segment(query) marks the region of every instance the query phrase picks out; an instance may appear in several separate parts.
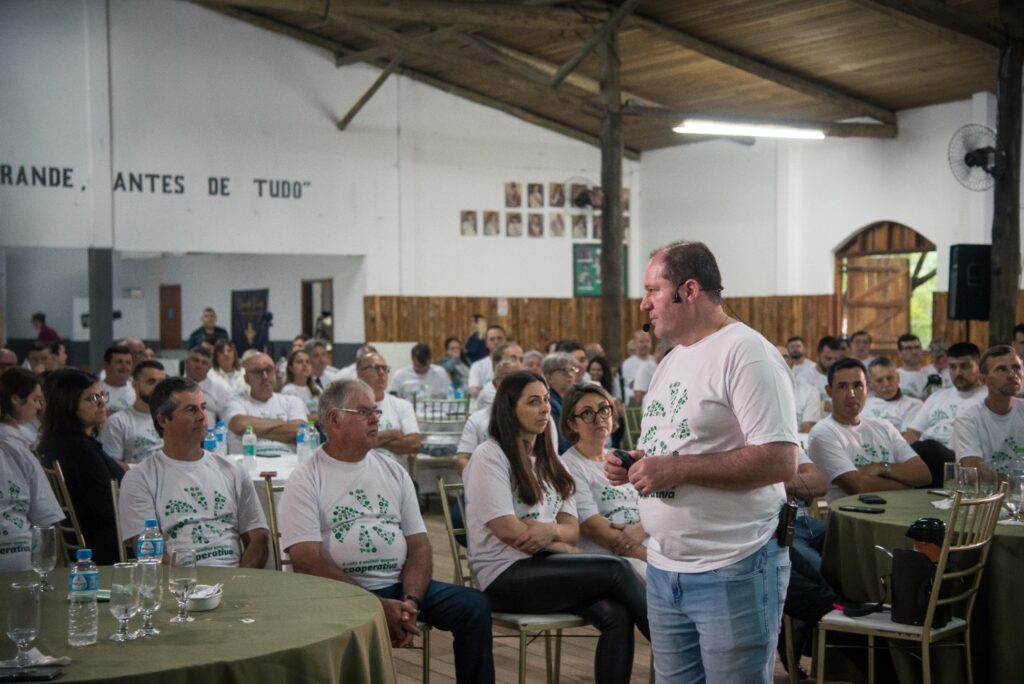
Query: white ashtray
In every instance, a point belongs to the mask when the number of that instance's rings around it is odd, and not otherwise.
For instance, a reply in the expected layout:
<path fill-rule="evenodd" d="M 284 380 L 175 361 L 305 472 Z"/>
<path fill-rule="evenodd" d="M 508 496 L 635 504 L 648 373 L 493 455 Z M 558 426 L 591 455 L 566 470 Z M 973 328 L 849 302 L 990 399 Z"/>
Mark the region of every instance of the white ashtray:
<path fill-rule="evenodd" d="M 219 606 L 223 595 L 223 591 L 221 585 L 196 585 L 191 595 L 187 601 L 187 610 L 199 612 L 213 610 Z"/>

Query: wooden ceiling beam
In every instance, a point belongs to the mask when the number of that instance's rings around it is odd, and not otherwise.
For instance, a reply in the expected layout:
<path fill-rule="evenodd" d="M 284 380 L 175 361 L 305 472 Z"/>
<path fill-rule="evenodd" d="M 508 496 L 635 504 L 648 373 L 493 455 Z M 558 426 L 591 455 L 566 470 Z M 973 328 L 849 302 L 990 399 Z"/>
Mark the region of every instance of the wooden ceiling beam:
<path fill-rule="evenodd" d="M 206 9 L 269 31 L 290 37 L 333 53 L 343 49 L 341 44 L 300 28 L 272 19 L 251 11 L 240 9 L 217 3 L 211 3 L 204 0 L 192 0 L 193 4 L 198 4 Z"/>
<path fill-rule="evenodd" d="M 765 117 L 738 115 L 718 115 L 705 112 L 696 112 L 671 108 L 649 107 L 627 102 L 622 114 L 665 119 L 677 123 L 687 118 L 737 123 L 758 124 L 822 129 L 827 137 L 859 137 L 889 139 L 896 137 L 898 130 L 896 125 L 863 123 L 849 123 L 824 121 L 781 119 Z"/>
<path fill-rule="evenodd" d="M 392 45 L 384 44 L 356 52 L 336 55 L 335 62 L 336 67 L 340 67 L 390 56 L 394 55 L 395 49 Z M 428 43 L 435 40 L 452 37 L 461 33 L 463 27 L 456 26 L 437 29 L 430 29 L 401 34 L 410 42 L 423 42 Z"/>
<path fill-rule="evenodd" d="M 557 89 L 566 78 L 596 46 L 607 40 L 610 35 L 617 31 L 622 22 L 635 8 L 640 0 L 626 0 L 613 11 L 605 24 L 591 35 L 574 55 L 561 66 L 551 80 L 550 84 Z M 618 81 L 616 81 L 616 92 L 618 92 Z"/>
<path fill-rule="evenodd" d="M 624 21 L 625 25 L 640 28 L 655 36 L 719 62 L 811 97 L 827 102 L 847 112 L 849 116 L 861 115 L 868 116 L 886 124 L 896 124 L 896 114 L 891 110 L 845 92 L 834 87 L 769 63 L 723 47 L 647 17 L 635 13 Z"/>
<path fill-rule="evenodd" d="M 341 131 L 345 130 L 361 109 L 368 103 L 388 78 L 397 68 L 400 62 L 400 55 L 395 55 L 388 64 L 375 81 L 357 101 L 349 111 L 337 124 L 337 128 Z"/>
<path fill-rule="evenodd" d="M 853 0 L 859 5 L 881 13 L 913 28 L 923 30 L 953 44 L 962 45 L 966 42 L 971 43 L 970 47 L 980 44 L 990 48 L 1002 49 L 1007 43 L 1007 35 L 1000 26 L 980 20 L 951 8 L 935 0 Z"/>

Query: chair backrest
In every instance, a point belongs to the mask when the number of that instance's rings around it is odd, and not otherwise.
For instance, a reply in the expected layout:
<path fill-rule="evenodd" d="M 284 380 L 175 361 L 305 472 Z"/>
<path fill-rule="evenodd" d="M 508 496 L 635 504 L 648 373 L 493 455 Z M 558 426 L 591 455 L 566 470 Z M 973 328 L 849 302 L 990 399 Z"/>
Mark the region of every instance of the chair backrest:
<path fill-rule="evenodd" d="M 636 443 L 640 433 L 640 429 L 642 413 L 642 407 L 638 406 L 629 406 L 624 409 L 624 422 L 625 426 L 624 435 L 624 441 L 628 443 L 625 448 L 630 449 L 635 448 Z"/>
<path fill-rule="evenodd" d="M 128 560 L 128 556 L 126 542 L 123 537 L 119 509 L 119 482 L 115 479 L 111 479 L 110 484 L 113 506 L 115 521 L 115 525 L 118 543 L 118 548 L 119 560 L 123 563 Z"/>
<path fill-rule="evenodd" d="M 428 399 L 414 398 L 413 404 L 418 422 L 430 424 L 450 426 L 455 425 L 463 425 L 469 417 L 469 399 Z M 452 428 L 445 431 L 451 432 Z"/>
<path fill-rule="evenodd" d="M 283 559 L 279 531 L 277 521 L 276 507 L 273 496 L 284 491 L 284 485 L 273 485 L 273 480 L 277 475 L 277 471 L 265 471 L 260 473 L 260 477 L 264 479 L 264 490 L 267 502 L 268 522 L 270 530 L 271 549 L 276 570 L 283 571 L 285 565 L 292 565 L 291 559 Z"/>
<path fill-rule="evenodd" d="M 996 494 L 978 499 L 964 499 L 962 493 L 956 493 L 951 508 L 944 541 L 936 568 L 936 580 L 933 586 L 924 620 L 924 639 L 927 641 L 935 612 L 938 607 L 959 604 L 964 605 L 963 616 L 969 624 L 984 568 L 991 546 L 991 541 L 1005 495 L 1006 487 L 1005 482 Z M 951 554 L 958 561 L 973 562 L 969 567 L 949 566 Z M 960 587 L 953 588 L 952 580 L 961 580 Z"/>
<path fill-rule="evenodd" d="M 465 548 L 457 542 L 457 536 L 466 534 L 465 520 L 464 487 L 462 483 L 446 483 L 443 478 L 439 478 L 438 486 L 447 534 L 454 566 L 454 576 L 453 583 L 460 586 L 472 587 L 472 579 Z M 460 514 L 460 518 L 463 522 L 463 527 L 454 527 L 451 504 L 453 498 Z"/>
<path fill-rule="evenodd" d="M 63 471 L 59 462 L 54 461 L 52 469 L 44 466 L 44 472 L 59 505 L 66 518 L 58 524 L 61 544 L 63 565 L 69 565 L 75 554 L 71 552 L 84 548 L 88 548 L 72 504 Z"/>

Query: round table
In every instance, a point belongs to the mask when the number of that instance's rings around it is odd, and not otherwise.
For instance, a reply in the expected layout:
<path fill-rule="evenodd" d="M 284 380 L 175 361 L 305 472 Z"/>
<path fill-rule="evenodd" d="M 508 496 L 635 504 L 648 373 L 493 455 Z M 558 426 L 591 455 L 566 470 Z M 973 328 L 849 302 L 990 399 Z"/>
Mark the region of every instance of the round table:
<path fill-rule="evenodd" d="M 853 513 L 839 510 L 844 505 L 864 505 L 854 496 L 838 499 L 830 504 L 827 535 L 823 554 L 822 573 L 845 598 L 856 601 L 878 601 L 883 597 L 878 578 L 886 566 L 884 558 L 873 546 L 878 545 L 888 548 L 910 548 L 911 542 L 905 535 L 910 523 L 921 517 L 935 517 L 948 521 L 948 510 L 937 509 L 932 503 L 944 498 L 924 490 L 879 492 L 887 501 L 882 514 Z M 1024 582 L 1021 577 L 1024 566 L 1024 525 L 999 524 L 996 529 L 971 622 L 972 657 L 975 681 L 1009 682 L 1019 681 L 1024 668 L 1024 649 L 1017 647 L 1015 635 L 1024 611 Z M 957 681 L 962 677 L 963 669 L 954 667 L 943 669 Z"/>
<path fill-rule="evenodd" d="M 190 613 L 196 620 L 186 626 L 169 623 L 176 611 L 176 602 L 164 586 L 163 605 L 154 618 L 154 625 L 163 632 L 157 637 L 124 643 L 111 642 L 108 637 L 116 631 L 116 620 L 111 616 L 108 603 L 98 603 L 99 638 L 96 645 L 80 648 L 67 646 L 67 568 L 59 568 L 50 575 L 56 590 L 42 595 L 42 631 L 34 646 L 50 656 L 69 656 L 72 660 L 59 681 L 125 682 L 133 680 L 156 684 L 319 682 L 346 682 L 387 683 L 396 681 L 387 626 L 379 601 L 372 594 L 352 584 L 310 576 L 253 569 L 199 567 L 199 584 L 224 583 L 221 606 L 211 611 Z M 9 573 L 0 576 L 7 583 L 34 577 L 33 573 Z M 100 588 L 110 587 L 110 567 L 101 567 Z M 1 658 L 14 657 L 13 645 L 9 640 L 0 648 Z M 0 603 L 0 624 L 6 625 L 6 600 Z M 141 617 L 135 617 L 129 626 L 136 630 L 141 624 Z"/>

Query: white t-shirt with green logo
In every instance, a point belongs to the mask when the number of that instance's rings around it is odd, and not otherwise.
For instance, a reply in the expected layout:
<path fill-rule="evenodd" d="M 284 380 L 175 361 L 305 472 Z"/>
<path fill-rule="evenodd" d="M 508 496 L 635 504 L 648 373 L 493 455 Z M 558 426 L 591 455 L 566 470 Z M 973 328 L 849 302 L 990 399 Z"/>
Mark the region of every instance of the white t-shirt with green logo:
<path fill-rule="evenodd" d="M 822 472 L 829 483 L 827 498 L 828 502 L 849 495 L 833 481 L 841 475 L 856 470 L 859 466 L 875 463 L 902 463 L 917 457 L 917 455 L 892 424 L 884 420 L 862 416 L 857 426 L 838 423 L 831 415 L 812 427 L 808 440 L 808 452 L 811 459 Z"/>
<path fill-rule="evenodd" d="M 1011 472 L 1013 460 L 1020 455 L 1024 455 L 1024 399 L 1012 398 L 1010 412 L 1004 415 L 999 415 L 990 410 L 982 401 L 961 410 L 954 423 L 954 435 L 951 446 L 954 450 L 958 461 L 965 457 L 980 457 L 996 473 L 1007 474 Z"/>
<path fill-rule="evenodd" d="M 32 525 L 49 526 L 62 520 L 64 516 L 57 503 L 39 462 L 21 441 L 0 439 L 0 572 L 22 571 L 31 569 L 31 529 Z"/>
<path fill-rule="evenodd" d="M 578 517 L 581 523 L 595 515 L 601 515 L 612 523 L 633 524 L 640 522 L 639 495 L 633 485 L 629 483 L 617 486 L 611 485 L 604 472 L 603 461 L 593 461 L 580 454 L 574 446 L 562 454 L 562 462 L 576 483 L 576 492 L 574 497 L 578 512 Z M 609 550 L 581 535 L 578 546 L 589 553 L 612 554 Z"/>
<path fill-rule="evenodd" d="M 156 518 L 163 535 L 168 556 L 177 548 L 195 549 L 197 564 L 209 566 L 238 567 L 243 549 L 239 535 L 254 530 L 268 527 L 252 481 L 242 468 L 229 459 L 204 450 L 202 458 L 196 461 L 173 460 L 161 451 L 129 471 L 122 480 L 119 505 L 123 539 L 128 540 L 144 532 L 146 518 Z"/>
<path fill-rule="evenodd" d="M 923 405 L 922 399 L 901 394 L 899 399 L 891 400 L 886 400 L 876 396 L 869 397 L 862 412 L 862 416 L 884 420 L 891 423 L 899 432 L 905 431 Z"/>
<path fill-rule="evenodd" d="M 498 443 L 492 437 L 474 450 L 468 467 L 464 472 L 469 564 L 478 587 L 483 590 L 515 562 L 531 556 L 508 545 L 493 534 L 486 523 L 503 516 L 511 515 L 521 520 L 534 520 L 545 523 L 554 523 L 559 512 L 578 517 L 575 501 L 573 497 L 564 500 L 551 486 L 545 486 L 540 500 L 532 506 L 525 504 L 513 491 L 511 465 Z M 530 463 L 532 468 L 536 458 L 531 454 Z"/>
<path fill-rule="evenodd" d="M 282 421 L 300 420 L 307 421 L 307 415 L 304 403 L 298 397 L 275 393 L 265 402 L 256 400 L 250 395 L 232 397 L 228 402 L 226 410 L 227 418 L 224 422 L 228 423 L 237 415 L 243 415 Z M 295 452 L 295 442 L 285 443 L 262 438 L 257 441 L 256 450 L 257 456 L 279 456 L 283 454 Z M 228 438 L 229 453 L 236 454 L 242 453 L 242 437 L 229 430 Z"/>
<path fill-rule="evenodd" d="M 291 474 L 281 500 L 278 513 L 282 548 L 286 550 L 299 542 L 318 542 L 328 558 L 361 586 L 372 591 L 399 583 L 407 554 L 406 537 L 426 532 L 412 480 L 403 467 L 373 449 L 359 462 L 340 461 L 329 456 L 320 448 Z"/>
<path fill-rule="evenodd" d="M 388 430 L 399 430 L 403 435 L 416 434 L 420 432 L 414 408 L 411 402 L 390 394 L 385 394 L 382 400 L 375 402 L 378 409 L 382 411 L 378 426 L 378 430 L 382 432 Z M 389 457 L 404 466 L 409 457 L 405 455 L 398 455 L 386 449 L 377 449 L 378 453 Z"/>
<path fill-rule="evenodd" d="M 102 444 L 105 452 L 114 459 L 129 464 L 137 464 L 163 449 L 163 440 L 157 432 L 150 414 L 138 411 L 132 406 L 113 415 L 104 423 L 99 432 L 98 439 Z"/>
<path fill-rule="evenodd" d="M 963 392 L 954 387 L 937 391 L 928 397 L 924 404 L 906 427 L 921 433 L 920 440 L 934 440 L 952 448 L 954 422 L 959 412 L 966 410 L 970 405 L 983 401 L 987 394 L 987 388 L 983 384 L 975 389 Z"/>

